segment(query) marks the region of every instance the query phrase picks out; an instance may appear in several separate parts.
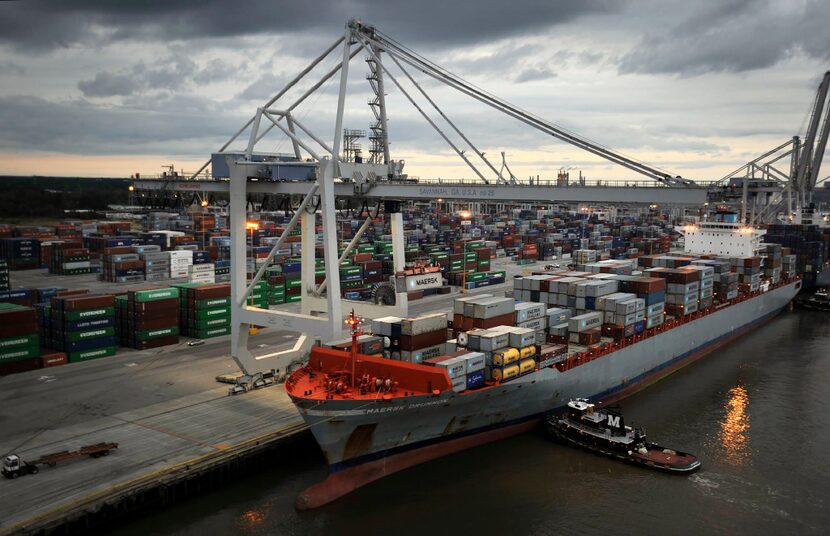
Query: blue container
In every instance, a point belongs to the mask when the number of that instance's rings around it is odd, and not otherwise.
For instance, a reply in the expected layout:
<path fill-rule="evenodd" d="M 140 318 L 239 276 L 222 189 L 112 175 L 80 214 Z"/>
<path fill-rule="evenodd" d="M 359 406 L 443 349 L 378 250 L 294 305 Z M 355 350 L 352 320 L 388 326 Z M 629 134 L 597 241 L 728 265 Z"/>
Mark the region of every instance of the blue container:
<path fill-rule="evenodd" d="M 0 292 L 0 302 L 4 301 L 8 301 L 27 300 L 32 298 L 33 294 L 31 289 L 21 289 L 12 291 Z"/>
<path fill-rule="evenodd" d="M 596 298 L 594 297 L 587 297 L 586 295 L 585 300 L 585 305 L 586 309 L 589 309 L 594 310 L 596 307 Z"/>
<path fill-rule="evenodd" d="M 485 377 L 485 372 L 486 371 L 482 370 L 467 373 L 467 381 L 466 388 L 469 389 L 476 388 L 484 385 Z"/>
<path fill-rule="evenodd" d="M 645 322 L 641 320 L 641 321 L 636 322 L 634 325 L 634 331 L 637 335 L 638 334 L 643 332 L 645 328 Z"/>
<path fill-rule="evenodd" d="M 99 329 L 112 327 L 116 324 L 113 318 L 101 318 L 99 319 L 68 321 L 64 323 L 65 331 L 77 331 Z"/>
<path fill-rule="evenodd" d="M 288 273 L 296 273 L 301 271 L 301 262 L 286 262 L 283 266 L 283 272 Z"/>
<path fill-rule="evenodd" d="M 90 350 L 104 347 L 113 346 L 116 344 L 114 337 L 101 337 L 99 338 L 73 342 L 67 341 L 58 341 L 59 350 L 69 352 Z"/>

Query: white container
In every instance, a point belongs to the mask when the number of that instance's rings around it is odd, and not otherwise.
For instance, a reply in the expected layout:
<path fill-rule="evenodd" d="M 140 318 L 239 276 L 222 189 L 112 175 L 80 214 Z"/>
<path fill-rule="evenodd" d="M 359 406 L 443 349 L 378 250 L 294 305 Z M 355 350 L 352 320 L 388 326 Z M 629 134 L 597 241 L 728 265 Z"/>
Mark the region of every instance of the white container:
<path fill-rule="evenodd" d="M 530 329 L 514 327 L 509 330 L 509 346 L 520 349 L 535 344 L 535 331 Z"/>
<path fill-rule="evenodd" d="M 488 319 L 509 314 L 513 312 L 515 306 L 515 302 L 512 298 L 502 297 L 490 297 L 479 301 L 467 302 L 464 307 L 464 316 L 480 319 Z"/>
<path fill-rule="evenodd" d="M 547 325 L 547 317 L 538 318 L 524 322 L 517 323 L 517 327 L 529 329 L 536 331 L 542 330 L 546 329 Z"/>
<path fill-rule="evenodd" d="M 462 375 L 462 376 L 451 378 L 453 391 L 457 392 L 461 392 L 465 390 L 467 381 L 466 375 Z"/>
<path fill-rule="evenodd" d="M 487 329 L 486 334 L 479 335 L 479 350 L 490 351 L 490 352 L 505 348 L 509 345 L 509 334 L 505 332 L 499 332 Z"/>
<path fill-rule="evenodd" d="M 458 358 L 466 361 L 466 373 L 468 374 L 476 371 L 483 370 L 485 366 L 485 354 L 481 352 L 470 352 L 470 353 L 458 356 Z"/>
<path fill-rule="evenodd" d="M 415 363 L 422 363 L 424 360 L 440 356 L 446 353 L 446 344 L 441 344 L 411 351 L 406 351 L 402 350 L 400 353 L 400 360 Z"/>
<path fill-rule="evenodd" d="M 464 297 L 455 299 L 453 305 L 453 314 L 464 315 L 465 313 L 465 304 L 472 301 L 476 301 L 492 297 L 492 294 L 480 294 L 480 295 Z"/>
<path fill-rule="evenodd" d="M 543 303 L 538 303 L 529 302 L 523 303 L 515 304 L 515 322 L 520 323 L 539 318 L 543 318 L 545 316 L 547 309 L 547 305 Z"/>
<path fill-rule="evenodd" d="M 616 311 L 618 315 L 627 315 L 636 312 L 637 308 L 636 298 L 635 298 L 624 301 L 616 302 Z"/>
<path fill-rule="evenodd" d="M 569 321 L 568 326 L 570 332 L 581 332 L 586 330 L 600 327 L 603 320 L 603 314 L 599 312 L 593 312 L 572 317 Z"/>
<path fill-rule="evenodd" d="M 458 357 L 448 359 L 435 364 L 435 366 L 446 370 L 448 375 L 451 379 L 466 376 L 466 369 L 467 361 Z"/>
<path fill-rule="evenodd" d="M 403 319 L 401 323 L 401 334 L 406 335 L 415 336 L 436 331 L 447 328 L 447 317 L 445 313 L 436 313 L 413 318 Z"/>
<path fill-rule="evenodd" d="M 400 323 L 403 319 L 399 317 L 388 316 L 371 320 L 371 329 L 373 334 L 385 336 L 389 337 L 393 336 L 392 329 L 392 324 Z"/>

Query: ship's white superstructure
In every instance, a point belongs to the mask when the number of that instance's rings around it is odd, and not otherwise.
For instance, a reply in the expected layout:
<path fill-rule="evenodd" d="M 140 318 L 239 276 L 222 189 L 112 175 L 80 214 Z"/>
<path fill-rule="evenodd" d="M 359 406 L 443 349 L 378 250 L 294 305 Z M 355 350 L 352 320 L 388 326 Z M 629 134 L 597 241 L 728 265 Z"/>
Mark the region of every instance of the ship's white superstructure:
<path fill-rule="evenodd" d="M 685 253 L 698 255 L 711 254 L 735 257 L 744 257 L 757 255 L 760 248 L 761 238 L 767 232 L 740 223 L 730 214 L 716 214 L 714 221 L 706 221 L 675 227 L 684 237 L 684 249 Z"/>

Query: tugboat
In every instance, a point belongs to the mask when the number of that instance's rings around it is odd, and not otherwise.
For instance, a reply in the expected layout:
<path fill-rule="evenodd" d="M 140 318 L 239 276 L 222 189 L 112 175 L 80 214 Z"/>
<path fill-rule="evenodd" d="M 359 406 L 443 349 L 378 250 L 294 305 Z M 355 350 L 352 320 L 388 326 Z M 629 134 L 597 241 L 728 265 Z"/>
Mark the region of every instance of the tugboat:
<path fill-rule="evenodd" d="M 586 399 L 581 398 L 569 401 L 566 414 L 559 416 L 552 416 L 547 419 L 547 432 L 560 442 L 648 468 L 671 473 L 690 473 L 700 468 L 701 464 L 694 455 L 666 448 L 646 440 L 645 431 L 641 428 L 634 428 L 625 425 L 622 414 L 617 410 L 609 408 L 598 408 Z"/>
<path fill-rule="evenodd" d="M 801 307 L 807 309 L 821 311 L 830 312 L 830 295 L 827 288 L 821 288 L 812 295 L 804 299 L 800 299 L 796 301 L 796 304 Z"/>

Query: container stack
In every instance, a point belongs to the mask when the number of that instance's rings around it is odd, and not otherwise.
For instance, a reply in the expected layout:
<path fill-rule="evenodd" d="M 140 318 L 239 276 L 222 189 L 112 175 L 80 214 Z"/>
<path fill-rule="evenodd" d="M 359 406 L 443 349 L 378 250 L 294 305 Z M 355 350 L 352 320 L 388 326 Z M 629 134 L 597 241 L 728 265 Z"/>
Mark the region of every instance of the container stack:
<path fill-rule="evenodd" d="M 714 284 L 714 267 L 696 264 L 692 264 L 687 269 L 693 269 L 698 271 L 700 276 L 699 283 L 698 310 L 705 309 L 713 305 Z"/>
<path fill-rule="evenodd" d="M 485 354 L 486 367 L 485 372 L 486 379 L 502 382 L 508 381 L 536 370 L 536 362 L 535 358 L 538 347 L 535 343 L 536 338 L 533 330 L 508 326 L 499 326 L 489 330 L 491 337 L 479 338 L 479 345 L 490 345 L 501 346 Z M 507 337 L 506 345 L 502 346 L 505 333 Z M 495 336 L 491 335 L 495 332 Z"/>
<path fill-rule="evenodd" d="M 772 243 L 761 244 L 761 253 L 763 268 L 763 275 L 771 280 L 773 284 L 778 283 L 781 278 L 783 263 L 783 249 L 780 244 Z"/>
<path fill-rule="evenodd" d="M 282 273 L 274 269 L 268 269 L 265 274 L 265 278 L 267 285 L 268 305 L 277 305 L 285 303 L 286 296 L 285 277 Z"/>
<path fill-rule="evenodd" d="M 175 250 L 167 252 L 170 259 L 170 268 L 169 277 L 172 279 L 183 278 L 187 278 L 190 272 L 190 268 L 193 263 L 193 252 L 189 250 Z"/>
<path fill-rule="evenodd" d="M 664 275 L 667 283 L 666 306 L 666 313 L 674 317 L 678 317 L 694 313 L 699 310 L 700 287 L 700 272 L 693 270 L 667 269 L 659 274 Z"/>
<path fill-rule="evenodd" d="M 568 322 L 569 342 L 575 344 L 588 347 L 599 343 L 602 336 L 602 325 L 604 317 L 604 313 L 598 311 L 571 317 Z M 620 314 L 620 310 L 628 311 L 623 307 L 630 302 L 617 303 L 617 313 L 616 318 L 626 321 L 627 314 Z M 636 299 L 629 301 L 633 303 Z M 631 303 L 633 309 L 635 304 Z"/>
<path fill-rule="evenodd" d="M 162 247 L 157 243 L 147 243 L 149 244 L 133 247 L 133 252 L 138 255 L 140 260 L 144 263 L 145 276 L 145 280 L 150 281 L 161 281 L 169 278 L 169 258 L 166 252 L 162 252 Z M 158 242 L 163 242 L 163 239 L 153 239 Z"/>
<path fill-rule="evenodd" d="M 762 272 L 761 265 L 761 257 L 757 256 L 751 256 L 747 257 L 731 258 L 732 271 L 737 272 L 739 277 L 738 282 L 738 290 L 741 292 L 752 292 L 760 290 L 760 281 Z"/>
<path fill-rule="evenodd" d="M 0 292 L 4 292 L 10 290 L 10 278 L 8 261 L 4 258 L 0 258 Z"/>
<path fill-rule="evenodd" d="M 454 308 L 453 325 L 454 329 L 468 331 L 475 328 L 487 329 L 502 325 L 511 327 L 514 323 L 515 302 L 512 298 L 481 295 L 477 297 L 460 299 L 454 302 Z"/>
<path fill-rule="evenodd" d="M 285 278 L 285 302 L 290 303 L 299 301 L 302 299 L 301 292 L 302 288 L 301 273 L 301 262 L 286 262 L 283 266 L 283 271 Z"/>
<path fill-rule="evenodd" d="M 189 284 L 173 285 L 180 290 L 180 300 L 179 323 L 182 335 L 200 339 L 215 337 L 229 334 L 231 330 L 230 323 L 230 284 L 207 284 L 187 283 Z"/>
<path fill-rule="evenodd" d="M 140 350 L 155 348 L 179 343 L 179 289 L 171 287 L 159 289 L 132 291 L 116 298 L 117 323 L 120 345 Z"/>
<path fill-rule="evenodd" d="M 40 267 L 40 241 L 33 238 L 15 237 L 13 238 L 3 238 L 0 242 L 0 257 L 6 259 L 9 270 L 21 270 L 36 269 Z"/>
<path fill-rule="evenodd" d="M 529 302 L 515 304 L 514 309 L 514 318 L 513 325 L 519 328 L 528 329 L 533 331 L 535 335 L 535 344 L 541 345 L 545 343 L 547 338 L 547 308 L 546 304 Z"/>
<path fill-rule="evenodd" d="M 374 335 L 386 337 L 389 339 L 389 345 L 388 355 L 391 359 L 414 363 L 422 363 L 426 360 L 443 355 L 447 350 L 447 316 L 442 312 L 411 318 L 386 317 L 372 320 L 372 330 Z"/>
<path fill-rule="evenodd" d="M 215 267 L 213 263 L 205 263 L 201 264 L 193 264 L 189 266 L 188 283 L 204 283 L 211 284 L 215 283 Z"/>
<path fill-rule="evenodd" d="M 455 392 L 460 392 L 469 389 L 474 389 L 483 386 L 485 382 L 485 357 L 483 353 L 479 352 L 471 352 L 465 350 L 442 356 L 430 358 L 424 361 L 425 364 L 446 370 Z"/>
<path fill-rule="evenodd" d="M 75 362 L 114 355 L 116 351 L 115 332 L 115 298 L 111 295 L 86 295 L 55 297 L 51 302 L 52 344 L 56 349 L 67 353 L 69 362 Z"/>
<path fill-rule="evenodd" d="M 52 251 L 49 266 L 49 273 L 60 275 L 75 275 L 91 273 L 90 251 L 86 248 L 76 247 L 61 247 L 55 246 Z"/>
<path fill-rule="evenodd" d="M 782 277 L 789 279 L 795 277 L 797 274 L 797 256 L 789 253 L 791 251 L 790 248 L 782 248 Z"/>
<path fill-rule="evenodd" d="M 0 303 L 0 375 L 40 368 L 40 337 L 36 311 L 32 308 L 9 303 Z"/>
<path fill-rule="evenodd" d="M 120 283 L 127 283 L 144 281 L 145 277 L 145 267 L 144 262 L 140 259 L 139 254 L 133 252 L 133 246 L 117 246 L 104 249 L 102 260 L 102 266 L 101 279 L 105 281 Z"/>

